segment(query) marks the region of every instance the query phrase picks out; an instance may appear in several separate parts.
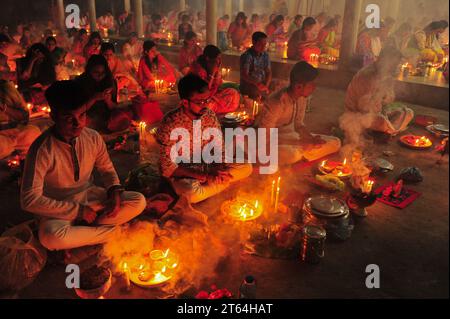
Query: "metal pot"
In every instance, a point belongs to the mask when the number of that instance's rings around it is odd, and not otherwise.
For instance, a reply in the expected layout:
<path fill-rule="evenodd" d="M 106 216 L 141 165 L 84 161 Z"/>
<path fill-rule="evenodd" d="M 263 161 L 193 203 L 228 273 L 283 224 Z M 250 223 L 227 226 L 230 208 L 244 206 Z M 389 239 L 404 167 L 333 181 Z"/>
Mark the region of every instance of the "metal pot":
<path fill-rule="evenodd" d="M 316 196 L 307 199 L 304 204 L 302 212 L 302 220 L 303 224 L 313 223 L 321 226 L 325 229 L 329 238 L 336 240 L 345 240 L 351 237 L 351 235 L 353 228 L 353 223 L 350 215 L 350 211 L 347 205 L 344 201 L 334 197 Z"/>

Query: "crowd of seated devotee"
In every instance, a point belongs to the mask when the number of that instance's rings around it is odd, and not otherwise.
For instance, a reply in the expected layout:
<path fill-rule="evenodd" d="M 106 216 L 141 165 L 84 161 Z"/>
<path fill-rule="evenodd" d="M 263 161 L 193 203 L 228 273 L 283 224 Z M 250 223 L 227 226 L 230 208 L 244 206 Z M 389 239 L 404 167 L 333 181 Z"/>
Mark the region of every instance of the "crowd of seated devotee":
<path fill-rule="evenodd" d="M 119 96 L 124 92 L 147 102 L 158 92 L 160 81 L 177 88 L 180 100 L 158 125 L 156 139 L 160 149 L 159 158 L 161 176 L 168 179 L 178 195 L 187 197 L 191 203 L 197 203 L 216 195 L 252 174 L 252 164 L 230 164 L 213 166 L 203 163 L 192 165 L 171 159 L 171 150 L 175 142 L 170 137 L 173 128 L 183 128 L 193 135 L 193 121 L 201 120 L 202 128 L 221 130 L 220 116 L 238 110 L 246 98 L 260 102 L 261 110 L 254 123 L 255 128 L 277 128 L 279 132 L 279 165 L 289 165 L 301 161 L 313 161 L 340 151 L 341 143 L 337 137 L 311 133 L 308 127 L 307 100 L 314 92 L 320 70 L 309 63 L 312 54 L 339 57 L 342 25 L 341 17 L 320 13 L 314 17 L 298 15 L 289 18 L 281 0 L 274 15 L 252 14 L 250 20 L 244 12 L 220 17 L 217 22 L 217 46 L 205 43 L 206 19 L 203 12 L 173 11 L 165 15 L 155 13 L 145 17 L 145 41 L 139 39 L 134 29 L 133 13 L 122 12 L 117 20 L 109 12 L 97 19 L 99 33 L 90 29 L 88 16 L 83 14 L 80 28 L 54 34 L 51 24 L 18 24 L 16 33 L 9 35 L 9 28 L 1 28 L 0 39 L 0 160 L 16 153 L 27 155 L 21 191 L 22 208 L 40 217 L 40 241 L 50 250 L 68 249 L 105 242 L 115 233 L 116 227 L 129 221 L 141 213 L 146 205 L 142 194 L 125 191 L 121 185 L 101 135 L 126 131 L 141 119 L 130 103 L 121 103 Z M 441 38 L 449 24 L 441 19 L 419 28 L 406 22 L 395 28 L 395 20 L 386 18 L 379 29 L 360 29 L 355 56 L 362 68 L 356 73 L 346 92 L 344 118 L 368 114 L 372 115 L 370 129 L 394 136 L 408 128 L 414 114 L 411 109 L 395 101 L 393 80 L 398 66 L 403 60 L 441 62 L 448 50 Z M 287 44 L 287 57 L 295 61 L 286 86 L 274 88 L 270 47 Z M 238 83 L 224 83 L 222 54 L 231 48 L 241 51 Z M 30 121 L 28 105 L 49 104 L 52 124 L 44 133 Z M 159 49 L 167 39 L 179 39 L 179 61 L 174 65 Z M 104 185 L 101 189 L 90 184 L 94 167 L 99 171 Z M 126 40 L 121 48 L 103 38 L 114 35 L 126 36 Z"/>

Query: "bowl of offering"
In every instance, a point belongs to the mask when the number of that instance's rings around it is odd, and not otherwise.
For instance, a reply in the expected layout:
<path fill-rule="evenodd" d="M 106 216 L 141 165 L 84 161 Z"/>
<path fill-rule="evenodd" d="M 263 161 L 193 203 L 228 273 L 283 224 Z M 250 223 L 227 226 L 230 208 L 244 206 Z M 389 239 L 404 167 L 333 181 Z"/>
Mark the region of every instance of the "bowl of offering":
<path fill-rule="evenodd" d="M 340 178 L 347 178 L 351 176 L 352 175 L 352 171 L 351 166 L 347 164 L 347 160 L 342 161 L 344 162 L 337 161 L 333 161 L 325 160 L 320 163 L 318 167 L 319 171 L 323 174 L 332 176 Z"/>
<path fill-rule="evenodd" d="M 400 143 L 407 147 L 414 149 L 422 150 L 431 148 L 433 145 L 432 141 L 428 138 L 424 136 L 406 135 L 405 135 L 400 138 Z"/>

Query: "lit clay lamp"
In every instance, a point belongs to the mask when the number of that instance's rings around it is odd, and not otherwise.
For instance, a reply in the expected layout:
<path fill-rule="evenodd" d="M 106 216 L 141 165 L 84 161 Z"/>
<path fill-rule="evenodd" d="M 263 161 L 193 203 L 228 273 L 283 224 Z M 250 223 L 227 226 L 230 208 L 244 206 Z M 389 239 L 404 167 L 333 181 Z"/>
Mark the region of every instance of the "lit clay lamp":
<path fill-rule="evenodd" d="M 433 145 L 432 141 L 428 138 L 425 136 L 421 136 L 408 135 L 400 137 L 400 141 L 401 143 L 408 147 L 416 149 L 428 149 L 432 147 Z"/>
<path fill-rule="evenodd" d="M 330 174 L 336 177 L 340 178 L 344 178 L 348 177 L 352 175 L 352 170 L 350 166 L 347 162 L 347 159 L 343 159 L 345 160 L 341 163 L 342 162 L 335 162 L 326 160 L 322 162 L 321 163 L 318 168 L 323 174 Z"/>
<path fill-rule="evenodd" d="M 168 249 L 166 251 L 156 250 L 152 251 L 150 254 L 151 263 L 145 263 L 141 265 L 137 271 L 133 273 L 130 280 L 139 286 L 149 288 L 158 287 L 168 282 L 172 278 L 174 270 L 178 267 L 179 261 L 178 256 Z"/>
<path fill-rule="evenodd" d="M 352 191 L 348 197 L 346 201 L 349 208 L 351 212 L 357 216 L 361 217 L 365 217 L 368 215 L 367 208 L 371 206 L 375 203 L 377 198 L 376 193 L 375 195 L 373 191 L 374 179 L 367 179 L 363 184 L 363 185 L 360 189 Z"/>
<path fill-rule="evenodd" d="M 231 217 L 233 220 L 245 222 L 254 220 L 258 218 L 262 215 L 263 210 L 261 205 L 260 205 L 259 201 L 253 201 L 241 199 L 234 199 L 236 200 L 227 201 L 222 204 L 222 212 L 227 216 Z"/>

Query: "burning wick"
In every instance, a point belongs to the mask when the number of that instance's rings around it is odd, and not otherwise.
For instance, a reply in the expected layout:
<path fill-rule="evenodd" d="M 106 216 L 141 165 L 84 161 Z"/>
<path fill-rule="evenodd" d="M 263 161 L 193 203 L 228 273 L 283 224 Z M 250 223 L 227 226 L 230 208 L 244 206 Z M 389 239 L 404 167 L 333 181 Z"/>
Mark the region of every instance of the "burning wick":
<path fill-rule="evenodd" d="M 253 104 L 253 119 L 257 118 L 256 117 L 259 113 L 259 103 L 256 101 L 254 101 Z"/>
<path fill-rule="evenodd" d="M 276 190 L 277 188 L 275 199 L 275 201 L 274 210 L 276 214 L 278 211 L 279 201 L 280 189 L 281 177 L 278 177 L 277 184 Z"/>
<path fill-rule="evenodd" d="M 20 165 L 20 160 L 18 156 L 16 156 L 12 159 L 8 160 L 7 164 L 9 168 L 14 169 L 19 167 Z"/>
<path fill-rule="evenodd" d="M 271 203 L 270 201 L 271 207 L 274 203 L 275 197 L 275 180 L 272 181 L 271 196 Z"/>
<path fill-rule="evenodd" d="M 363 191 L 364 193 L 369 194 L 372 192 L 373 184 L 374 186 L 374 180 L 373 180 L 370 179 L 365 182 L 364 181 Z"/>
<path fill-rule="evenodd" d="M 130 270 L 128 266 L 127 262 L 123 262 L 123 270 L 125 278 L 125 285 L 127 290 L 129 290 L 131 289 L 130 274 Z"/>
<path fill-rule="evenodd" d="M 146 122 L 141 122 L 139 123 L 140 137 L 140 141 L 142 141 L 143 140 L 145 144 L 147 143 L 146 134 L 146 129 L 147 125 Z"/>

